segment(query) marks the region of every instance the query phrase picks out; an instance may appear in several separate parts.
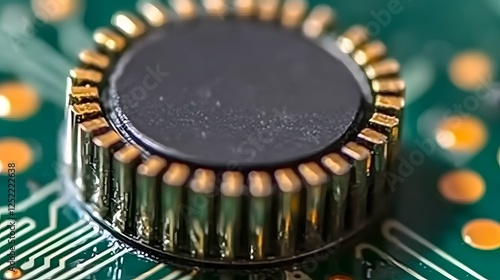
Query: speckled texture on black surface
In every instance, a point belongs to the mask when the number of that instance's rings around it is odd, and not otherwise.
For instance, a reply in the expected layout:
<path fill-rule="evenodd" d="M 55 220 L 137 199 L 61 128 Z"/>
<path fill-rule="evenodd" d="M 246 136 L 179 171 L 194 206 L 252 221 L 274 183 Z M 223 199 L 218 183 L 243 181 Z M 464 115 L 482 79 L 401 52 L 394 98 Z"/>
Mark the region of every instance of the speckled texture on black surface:
<path fill-rule="evenodd" d="M 187 23 L 176 23 L 155 31 L 135 44 L 120 58 L 110 79 L 109 96 L 117 97 L 114 103 L 122 124 L 114 124 L 127 132 L 135 141 L 160 151 L 168 156 L 196 163 L 220 166 L 235 165 L 241 166 L 278 164 L 310 156 L 323 150 L 342 137 L 357 117 L 363 99 L 359 84 L 344 63 L 314 43 L 306 39 L 299 32 L 287 30 L 279 26 L 250 20 L 214 19 Z"/>

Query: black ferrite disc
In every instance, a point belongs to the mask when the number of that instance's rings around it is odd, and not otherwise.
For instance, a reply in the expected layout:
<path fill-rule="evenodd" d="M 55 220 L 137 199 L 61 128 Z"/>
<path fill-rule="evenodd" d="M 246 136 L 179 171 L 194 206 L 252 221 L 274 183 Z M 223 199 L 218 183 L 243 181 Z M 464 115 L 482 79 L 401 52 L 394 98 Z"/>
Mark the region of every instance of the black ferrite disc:
<path fill-rule="evenodd" d="M 252 20 L 207 18 L 191 22 L 174 22 L 151 32 L 128 49 L 119 60 L 111 74 L 108 87 L 105 91 L 103 98 L 114 127 L 124 136 L 148 150 L 171 158 L 197 164 L 223 168 L 229 165 L 243 167 L 276 166 L 313 156 L 328 149 L 343 139 L 347 132 L 354 127 L 362 114 L 366 98 L 361 89 L 360 80 L 340 57 L 319 44 L 304 37 L 300 32 L 289 30 L 277 25 Z"/>

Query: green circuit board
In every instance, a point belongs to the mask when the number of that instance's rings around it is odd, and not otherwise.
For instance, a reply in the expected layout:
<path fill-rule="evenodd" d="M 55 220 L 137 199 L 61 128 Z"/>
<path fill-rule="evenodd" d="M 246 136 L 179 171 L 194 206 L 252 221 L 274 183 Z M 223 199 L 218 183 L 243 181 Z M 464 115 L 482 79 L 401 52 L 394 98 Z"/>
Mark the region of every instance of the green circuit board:
<path fill-rule="evenodd" d="M 337 10 L 336 32 L 341 32 L 351 25 L 358 23 L 367 27 L 374 36 L 385 42 L 391 55 L 400 61 L 407 88 L 403 133 L 403 151 L 389 180 L 398 187 L 388 216 L 362 239 L 347 245 L 337 254 L 323 254 L 305 260 L 299 271 L 284 271 L 263 276 L 249 275 L 255 279 L 433 279 L 499 279 L 500 271 L 500 165 L 500 85 L 496 69 L 500 61 L 500 2 L 496 0 L 448 0 L 442 1 L 420 0 L 332 0 L 326 3 Z M 92 47 L 92 31 L 101 26 L 108 26 L 112 14 L 119 10 L 135 10 L 137 0 L 71 0 L 1 0 L 0 5 L 0 172 L 1 197 L 0 208 L 0 279 L 14 279 L 9 270 L 15 266 L 19 279 L 233 279 L 215 272 L 205 273 L 196 269 L 176 268 L 139 255 L 104 232 L 89 216 L 72 206 L 70 198 L 61 195 L 62 187 L 57 175 L 59 171 L 60 130 L 64 115 L 67 72 L 77 63 L 77 54 L 83 49 Z"/>

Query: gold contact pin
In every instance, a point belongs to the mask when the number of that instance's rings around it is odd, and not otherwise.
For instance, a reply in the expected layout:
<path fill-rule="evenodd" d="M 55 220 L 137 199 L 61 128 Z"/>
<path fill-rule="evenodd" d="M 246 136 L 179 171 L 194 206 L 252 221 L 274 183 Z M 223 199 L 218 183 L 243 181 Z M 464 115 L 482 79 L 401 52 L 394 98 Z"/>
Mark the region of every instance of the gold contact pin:
<path fill-rule="evenodd" d="M 114 181 L 113 189 L 115 190 L 111 195 L 111 204 L 112 226 L 123 232 L 131 232 L 134 227 L 133 190 L 135 179 L 135 171 L 140 163 L 141 157 L 140 159 L 141 152 L 135 145 L 128 145 L 115 152 L 112 167 L 113 165 L 113 173 Z"/>
<path fill-rule="evenodd" d="M 399 136 L 400 132 L 399 125 L 399 119 L 393 116 L 386 115 L 382 113 L 374 113 L 372 117 L 369 121 L 371 125 L 384 132 L 388 142 L 387 147 L 387 158 L 390 159 L 389 163 L 395 162 L 396 156 L 399 152 Z M 387 167 L 390 169 L 390 166 Z"/>
<path fill-rule="evenodd" d="M 292 28 L 298 27 L 301 23 L 304 17 L 308 7 L 306 0 L 286 0 L 283 5 L 282 11 L 281 22 L 282 25 L 287 27 Z"/>
<path fill-rule="evenodd" d="M 101 82 L 103 78 L 103 74 L 100 72 L 94 70 L 88 69 L 79 68 L 75 68 L 70 70 L 70 76 L 72 80 L 73 85 L 76 86 L 84 86 L 89 84 L 93 85 L 97 84 Z"/>
<path fill-rule="evenodd" d="M 93 182 L 93 167 L 95 163 L 94 152 L 92 142 L 92 138 L 101 134 L 109 127 L 105 119 L 103 117 L 91 120 L 80 123 L 76 138 L 76 144 L 74 152 L 77 170 L 75 177 L 76 186 L 80 186 L 82 198 L 86 201 L 90 199 Z"/>
<path fill-rule="evenodd" d="M 168 22 L 168 11 L 166 7 L 159 3 L 153 3 L 148 2 L 144 3 L 139 6 L 139 11 L 145 19 L 150 26 L 154 27 L 158 27 L 162 26 Z"/>
<path fill-rule="evenodd" d="M 301 182 L 299 178 L 292 169 L 280 169 L 275 172 L 275 179 L 279 187 L 278 202 L 277 233 L 278 245 L 280 256 L 288 256 L 293 255 L 296 247 L 297 239 L 299 235 L 300 203 L 300 198 Z"/>
<path fill-rule="evenodd" d="M 401 116 L 403 109 L 405 105 L 405 102 L 403 97 L 396 96 L 376 95 L 375 100 L 375 105 L 376 109 L 387 114 L 394 116 L 399 118 Z"/>
<path fill-rule="evenodd" d="M 96 44 L 102 47 L 111 52 L 121 52 L 125 48 L 126 44 L 125 38 L 113 31 L 107 28 L 101 28 L 94 31 L 93 38 Z"/>
<path fill-rule="evenodd" d="M 366 44 L 355 50 L 352 54 L 353 58 L 358 65 L 363 66 L 367 64 L 378 60 L 382 58 L 386 53 L 386 46 L 380 41 L 373 41 Z"/>
<path fill-rule="evenodd" d="M 220 187 L 221 191 L 220 205 L 218 210 L 217 229 L 217 238 L 220 255 L 223 259 L 229 260 L 234 259 L 236 252 L 240 251 L 241 237 L 240 231 L 241 229 L 241 220 L 240 216 L 242 209 L 242 196 L 244 189 L 244 180 L 243 175 L 239 172 L 225 172 L 222 178 L 222 182 Z"/>
<path fill-rule="evenodd" d="M 275 20 L 278 14 L 278 13 L 280 2 L 279 0 L 257 0 L 258 2 L 258 16 L 260 20 L 266 21 L 270 21 Z"/>
<path fill-rule="evenodd" d="M 214 16 L 222 16 L 226 13 L 227 9 L 227 8 L 225 0 L 203 0 L 202 2 L 205 9 L 209 15 Z"/>
<path fill-rule="evenodd" d="M 335 17 L 335 13 L 333 9 L 326 5 L 319 5 L 314 8 L 306 19 L 303 24 L 303 32 L 307 37 L 312 38 L 317 38 L 321 35 L 328 31 L 329 28 L 333 25 Z"/>
<path fill-rule="evenodd" d="M 336 240 L 341 236 L 344 229 L 345 228 L 344 221 L 347 205 L 347 197 L 349 192 L 350 172 L 351 166 L 347 161 L 338 154 L 333 153 L 325 156 L 321 160 L 323 165 L 331 174 L 331 180 L 327 192 L 327 203 L 328 207 L 326 213 L 329 222 L 327 223 L 328 229 L 326 229 L 326 240 L 329 242 Z"/>
<path fill-rule="evenodd" d="M 238 16 L 243 17 L 248 17 L 253 15 L 256 11 L 256 1 L 258 0 L 235 0 L 234 5 L 235 3 L 236 12 Z"/>
<path fill-rule="evenodd" d="M 366 74 L 369 79 L 374 79 L 382 77 L 397 75 L 400 69 L 400 65 L 396 60 L 391 58 L 388 58 L 381 61 L 376 62 L 366 65 L 364 69 Z"/>
<path fill-rule="evenodd" d="M 372 81 L 372 88 L 375 93 L 380 94 L 378 93 L 400 96 L 404 96 L 405 90 L 405 83 L 402 79 L 398 78 L 388 78 L 386 79 L 377 79 Z"/>
<path fill-rule="evenodd" d="M 386 137 L 387 135 L 389 141 L 394 141 L 398 140 L 398 135 L 399 119 L 395 117 L 386 115 L 382 113 L 374 113 L 372 117 L 369 121 L 371 123 L 384 130 L 385 132 Z"/>
<path fill-rule="evenodd" d="M 135 205 L 135 221 L 136 233 L 140 239 L 149 244 L 154 244 L 157 240 L 160 205 L 158 205 L 157 199 L 159 196 L 160 175 L 167 166 L 167 162 L 163 159 L 157 156 L 152 156 L 137 167 L 136 178 Z"/>
<path fill-rule="evenodd" d="M 162 246 L 165 251 L 172 252 L 176 252 L 182 239 L 185 235 L 181 233 L 181 227 L 184 217 L 182 202 L 183 200 L 183 188 L 189 178 L 190 172 L 189 167 L 183 164 L 176 163 L 172 163 L 163 176 L 163 180 L 161 186 L 161 195 L 160 229 Z"/>
<path fill-rule="evenodd" d="M 371 161 L 371 154 L 368 149 L 354 142 L 349 142 L 341 148 L 342 153 L 353 159 L 353 168 L 351 172 L 354 172 L 353 181 L 350 185 L 347 203 L 348 207 L 351 211 L 348 222 L 351 228 L 359 226 L 365 220 L 367 212 L 368 192 L 367 178 L 370 177 Z"/>
<path fill-rule="evenodd" d="M 340 50 L 345 53 L 350 54 L 357 48 L 369 40 L 368 32 L 365 27 L 359 25 L 355 25 L 342 34 L 337 40 Z"/>
<path fill-rule="evenodd" d="M 66 124 L 66 132 L 69 144 L 70 149 L 68 159 L 70 159 L 71 169 L 71 176 L 76 178 L 78 155 L 78 147 L 77 143 L 78 131 L 78 124 L 85 121 L 97 118 L 101 115 L 101 111 L 100 107 L 98 103 L 85 103 L 83 104 L 74 104 L 68 106 Z"/>
<path fill-rule="evenodd" d="M 195 3 L 191 0 L 170 0 L 169 3 L 172 8 L 179 16 L 181 18 L 185 20 L 193 19 L 196 16 L 196 12 L 197 8 Z"/>
<path fill-rule="evenodd" d="M 265 248 L 270 244 L 267 244 L 269 236 L 269 225 L 268 227 L 270 206 L 272 202 L 272 188 L 270 176 L 265 172 L 252 171 L 249 175 L 250 206 L 249 217 L 249 257 L 253 260 L 259 260 L 265 258 Z"/>
<path fill-rule="evenodd" d="M 328 181 L 328 176 L 316 163 L 310 162 L 311 163 L 301 164 L 298 169 L 301 175 L 304 179 L 307 185 L 306 190 L 307 195 L 306 210 L 305 246 L 310 249 L 314 249 L 318 244 L 318 240 L 322 240 L 322 222 L 324 218 L 325 202 L 326 188 L 326 184 Z"/>
<path fill-rule="evenodd" d="M 89 50 L 85 50 L 79 53 L 79 58 L 82 63 L 89 66 L 95 67 L 102 70 L 106 69 L 109 67 L 110 61 L 109 57 L 105 55 L 99 53 L 95 51 Z"/>
<path fill-rule="evenodd" d="M 73 87 L 71 88 L 70 99 L 69 101 L 71 105 L 76 104 L 88 103 L 91 102 L 98 101 L 99 97 L 98 87 L 79 86 L 76 86 L 78 87 Z"/>
<path fill-rule="evenodd" d="M 114 26 L 122 33 L 126 36 L 130 38 L 136 38 L 145 33 L 146 28 L 145 24 L 137 17 L 128 12 L 120 11 L 113 15 L 111 22 L 113 26 Z"/>
<path fill-rule="evenodd" d="M 369 128 L 365 128 L 358 134 L 358 138 L 364 140 L 368 146 L 369 145 L 371 149 L 373 154 L 372 156 L 373 160 L 370 173 L 374 181 L 373 189 L 371 191 L 372 207 L 376 208 L 381 206 L 385 192 L 385 172 L 387 168 L 387 137 L 381 133 L 373 129 Z"/>
<path fill-rule="evenodd" d="M 206 169 L 197 169 L 194 174 L 194 176 L 190 183 L 190 191 L 188 197 L 188 225 L 187 229 L 189 238 L 189 246 L 192 256 L 197 258 L 204 259 L 208 254 L 211 237 L 210 235 L 213 231 L 211 222 L 213 217 L 214 198 L 215 176 L 214 172 Z"/>
<path fill-rule="evenodd" d="M 92 150 L 95 151 L 95 157 L 96 166 L 94 171 L 93 169 L 93 175 L 97 182 L 93 184 L 90 200 L 97 209 L 98 212 L 103 216 L 108 214 L 110 200 L 112 179 L 111 176 L 111 163 L 114 152 L 120 148 L 116 146 L 121 142 L 121 137 L 114 131 L 111 130 L 101 135 L 95 136 L 92 140 Z"/>

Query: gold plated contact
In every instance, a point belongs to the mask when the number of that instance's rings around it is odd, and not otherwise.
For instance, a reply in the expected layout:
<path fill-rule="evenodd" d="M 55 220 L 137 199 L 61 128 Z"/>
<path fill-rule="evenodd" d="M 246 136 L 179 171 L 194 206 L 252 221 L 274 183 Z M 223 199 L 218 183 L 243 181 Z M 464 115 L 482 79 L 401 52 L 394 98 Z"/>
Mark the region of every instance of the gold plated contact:
<path fill-rule="evenodd" d="M 371 163 L 371 157 L 370 150 L 354 142 L 350 142 L 340 149 L 343 153 L 353 159 L 354 180 L 350 185 L 348 207 L 353 210 L 348 222 L 351 227 L 354 227 L 360 224 L 365 219 L 367 211 L 368 187 L 366 183 L 370 175 Z"/>
<path fill-rule="evenodd" d="M 376 109 L 386 114 L 394 116 L 400 118 L 405 104 L 404 97 L 385 95 L 377 95 L 375 98 L 375 105 Z"/>
<path fill-rule="evenodd" d="M 400 69 L 400 65 L 399 64 L 396 60 L 391 58 L 388 58 L 374 63 L 366 65 L 364 69 L 366 74 L 369 79 L 374 79 L 389 76 L 393 76 L 398 74 Z"/>
<path fill-rule="evenodd" d="M 157 198 L 159 197 L 160 176 L 168 163 L 165 160 L 157 156 L 152 156 L 138 166 L 136 176 L 136 197 L 135 201 L 136 225 L 136 234 L 146 243 L 153 243 L 157 238 L 158 229 L 157 225 L 159 220 L 159 207 Z"/>
<path fill-rule="evenodd" d="M 291 28 L 295 28 L 300 26 L 305 15 L 307 10 L 307 2 L 304 0 L 286 0 L 283 4 L 281 20 L 282 25 Z"/>
<path fill-rule="evenodd" d="M 368 31 L 363 26 L 357 25 L 350 28 L 338 38 L 337 42 L 338 42 L 339 49 L 345 53 L 350 54 L 357 48 L 369 40 Z"/>
<path fill-rule="evenodd" d="M 134 38 L 138 37 L 144 33 L 146 29 L 145 24 L 137 17 L 130 13 L 121 11 L 116 13 L 112 18 L 111 22 L 119 31 L 125 35 L 130 38 Z"/>
<path fill-rule="evenodd" d="M 321 239 L 322 227 L 322 222 L 324 218 L 326 188 L 326 184 L 328 180 L 327 174 L 322 170 L 320 166 L 312 162 L 299 165 L 299 172 L 304 179 L 307 185 L 306 190 L 307 197 L 306 202 L 306 234 L 305 238 L 306 246 L 311 249 L 315 248 Z"/>
<path fill-rule="evenodd" d="M 249 219 L 249 258 L 252 260 L 260 260 L 265 258 L 265 247 L 269 237 L 269 227 L 267 226 L 270 218 L 268 214 L 270 210 L 270 206 L 272 202 L 272 189 L 271 178 L 268 173 L 254 171 L 249 174 L 249 190 L 250 194 Z"/>
<path fill-rule="evenodd" d="M 322 164 L 331 174 L 331 180 L 327 189 L 326 202 L 329 211 L 326 214 L 329 220 L 328 227 L 326 234 L 326 240 L 329 242 L 336 240 L 341 236 L 344 229 L 345 229 L 344 220 L 347 204 L 347 198 L 349 190 L 351 166 L 341 155 L 334 153 L 324 156 L 321 160 Z"/>
<path fill-rule="evenodd" d="M 125 48 L 126 44 L 125 38 L 113 31 L 107 28 L 101 28 L 95 31 L 93 36 L 95 43 L 108 51 L 113 52 L 119 52 L 123 50 Z"/>
<path fill-rule="evenodd" d="M 71 105 L 72 104 L 77 104 L 90 103 L 96 101 L 98 101 L 99 97 L 98 89 L 96 87 L 82 86 L 71 87 L 71 92 L 69 100 Z"/>
<path fill-rule="evenodd" d="M 280 4 L 280 0 L 256 0 L 258 4 L 258 16 L 260 20 L 267 21 L 271 21 L 275 19 L 278 15 L 279 8 Z"/>
<path fill-rule="evenodd" d="M 399 96 L 404 96 L 406 87 L 404 82 L 402 79 L 396 78 L 390 78 L 386 79 L 377 79 L 372 81 L 372 88 L 376 94 L 387 94 Z"/>
<path fill-rule="evenodd" d="M 247 17 L 251 16 L 256 12 L 257 8 L 256 0 L 234 0 L 234 3 L 237 15 L 241 17 Z"/>
<path fill-rule="evenodd" d="M 70 70 L 70 76 L 72 79 L 75 86 L 84 86 L 88 84 L 97 84 L 101 82 L 103 77 L 102 73 L 99 72 L 94 70 L 78 68 L 73 68 L 75 69 Z"/>
<path fill-rule="evenodd" d="M 209 15 L 214 16 L 222 16 L 226 13 L 227 9 L 226 3 L 225 0 L 203 0 L 202 3 L 205 9 Z"/>
<path fill-rule="evenodd" d="M 300 211 L 300 198 L 301 182 L 299 178 L 292 169 L 280 169 L 275 172 L 275 179 L 280 190 L 278 200 L 278 214 L 277 227 L 278 231 L 277 235 L 278 239 L 279 252 L 281 256 L 289 256 L 294 254 L 296 246 L 297 238 L 299 235 Z"/>
<path fill-rule="evenodd" d="M 384 44 L 382 42 L 378 41 L 373 41 L 364 45 L 358 49 L 353 52 L 352 56 L 356 63 L 362 66 L 374 61 L 378 60 L 384 56 L 386 52 L 386 48 Z"/>
<path fill-rule="evenodd" d="M 183 164 L 176 163 L 172 163 L 169 167 L 167 171 L 163 176 L 161 186 L 160 228 L 161 238 L 161 243 L 164 250 L 170 252 L 177 252 L 179 245 L 179 240 L 181 237 L 181 224 L 184 220 L 183 207 L 183 189 L 189 177 L 190 172 L 189 167 Z"/>
<path fill-rule="evenodd" d="M 194 18 L 196 15 L 196 7 L 195 3 L 191 0 L 170 0 L 169 3 L 173 10 L 177 13 L 179 17 L 185 20 L 189 20 Z"/>
<path fill-rule="evenodd" d="M 123 232 L 129 232 L 133 230 L 134 224 L 134 220 L 133 197 L 134 193 L 135 171 L 140 163 L 141 152 L 135 145 L 127 145 L 117 151 L 114 155 L 113 164 L 113 174 L 115 179 L 113 183 L 113 189 L 117 191 L 112 193 L 111 203 L 112 225 L 116 228 Z"/>
<path fill-rule="evenodd" d="M 203 259 L 208 255 L 211 236 L 214 232 L 210 228 L 211 222 L 213 219 L 215 180 L 215 175 L 213 171 L 202 169 L 197 169 L 194 174 L 194 176 L 189 185 L 190 191 L 187 214 L 188 212 L 188 226 L 189 246 L 191 254 L 195 257 Z"/>
<path fill-rule="evenodd" d="M 317 38 L 321 35 L 325 33 L 333 24 L 335 15 L 334 11 L 327 5 L 319 5 L 313 8 L 313 9 L 304 22 L 302 30 L 305 36 L 312 38 Z"/>
<path fill-rule="evenodd" d="M 243 194 L 245 186 L 244 185 L 244 176 L 239 172 L 224 172 L 220 189 L 221 194 L 220 199 L 219 214 L 217 218 L 217 241 L 219 245 L 220 254 L 223 259 L 230 260 L 234 259 L 235 255 L 241 248 L 240 244 L 242 239 L 240 235 L 241 225 L 240 215 L 243 210 L 242 207 Z"/>
<path fill-rule="evenodd" d="M 166 7 L 159 3 L 153 3 L 148 2 L 144 3 L 139 6 L 139 11 L 144 18 L 150 26 L 154 27 L 158 27 L 162 26 L 168 22 L 168 12 Z"/>
<path fill-rule="evenodd" d="M 79 58 L 82 63 L 89 66 L 98 68 L 103 70 L 108 68 L 110 63 L 110 58 L 105 55 L 99 53 L 95 51 L 89 50 L 85 50 L 79 53 Z"/>

